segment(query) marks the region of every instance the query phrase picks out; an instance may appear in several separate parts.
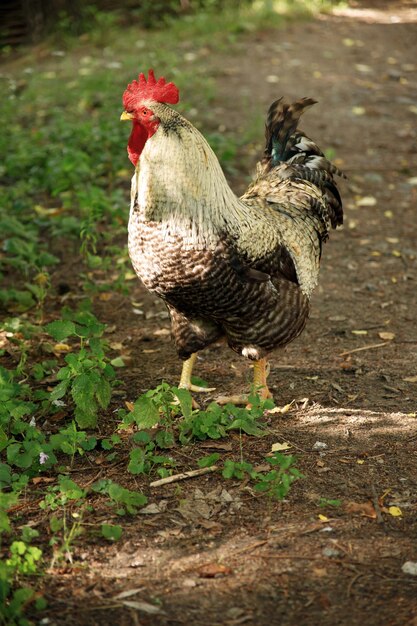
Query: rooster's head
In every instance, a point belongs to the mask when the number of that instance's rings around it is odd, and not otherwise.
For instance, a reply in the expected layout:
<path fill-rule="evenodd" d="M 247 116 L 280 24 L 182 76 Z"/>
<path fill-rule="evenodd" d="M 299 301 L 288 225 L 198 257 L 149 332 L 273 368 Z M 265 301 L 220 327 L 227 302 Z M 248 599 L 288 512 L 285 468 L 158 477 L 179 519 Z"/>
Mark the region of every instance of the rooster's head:
<path fill-rule="evenodd" d="M 148 80 L 142 72 L 137 79 L 128 85 L 123 95 L 123 100 L 124 110 L 121 116 L 120 120 L 131 120 L 133 124 L 132 132 L 130 136 L 127 149 L 130 161 L 136 166 L 138 162 L 139 158 L 147 140 L 154 135 L 160 124 L 160 119 L 154 108 L 158 109 L 158 103 L 169 104 L 176 104 L 179 100 L 179 91 L 173 82 L 167 83 L 163 77 L 156 80 L 152 68 L 148 73 Z"/>

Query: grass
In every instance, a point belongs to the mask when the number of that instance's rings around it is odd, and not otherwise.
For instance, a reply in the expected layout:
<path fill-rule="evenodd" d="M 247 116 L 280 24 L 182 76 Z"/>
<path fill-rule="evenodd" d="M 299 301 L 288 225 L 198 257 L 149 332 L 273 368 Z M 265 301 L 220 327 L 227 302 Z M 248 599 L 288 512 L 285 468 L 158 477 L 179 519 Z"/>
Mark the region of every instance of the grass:
<path fill-rule="evenodd" d="M 35 578 L 54 562 L 71 560 L 72 545 L 87 526 L 106 541 L 118 541 L 124 529 L 118 524 L 94 524 L 94 502 L 100 499 L 117 518 L 135 514 L 146 502 L 145 496 L 104 478 L 83 489 L 67 475 L 85 455 L 99 455 L 107 465 L 120 460 L 128 448 L 127 470 L 136 475 L 168 476 L 177 464 L 170 451 L 175 440 L 183 445 L 209 438 L 225 437 L 232 430 L 259 436 L 263 433 L 262 420 L 266 408 L 254 400 L 251 411 L 212 404 L 204 411 L 193 411 L 188 393 L 166 385 L 146 393 L 127 412 L 121 405 L 117 376 L 123 374 L 121 359 L 110 359 L 104 326 L 94 314 L 94 303 L 104 292 L 130 290 L 126 279 L 131 272 L 125 246 L 131 168 L 126 154 L 127 128 L 119 122 L 123 89 L 138 72 L 152 67 L 177 83 L 184 98 L 178 108 L 201 124 L 225 168 L 234 172 L 239 147 L 260 137 L 263 119 L 255 113 L 238 139 L 220 131 L 210 107 L 216 96 L 216 70 L 210 55 L 233 54 L 249 31 L 280 26 L 283 19 L 304 16 L 324 7 L 322 2 L 253 2 L 238 11 L 200 11 L 177 20 L 169 20 L 158 30 L 141 30 L 137 25 L 120 28 L 112 16 L 94 13 L 95 26 L 79 38 L 68 36 L 63 22 L 52 40 L 6 60 L 0 75 L 1 92 L 0 115 L 3 131 L 0 137 L 0 265 L 2 322 L 0 328 L 0 450 L 5 458 L 0 465 L 0 551 L 5 558 L 0 564 L 0 624 L 28 624 L 24 615 L 28 607 L 44 608 L 44 603 L 35 590 Z M 281 455 L 269 462 L 272 470 L 261 476 L 245 459 L 227 462 L 222 471 L 226 479 L 250 476 L 258 492 L 282 499 L 293 481 L 300 477 L 292 457 Z M 37 478 L 48 478 L 36 483 L 41 509 L 49 513 L 49 542 L 20 522 L 28 516 L 15 515 Z M 80 304 L 76 310 L 65 306 L 60 297 L 60 275 L 64 272 L 72 259 Z M 144 428 L 144 418 L 148 427 L 163 423 L 154 438 Z M 107 428 L 100 424 L 106 415 Z"/>

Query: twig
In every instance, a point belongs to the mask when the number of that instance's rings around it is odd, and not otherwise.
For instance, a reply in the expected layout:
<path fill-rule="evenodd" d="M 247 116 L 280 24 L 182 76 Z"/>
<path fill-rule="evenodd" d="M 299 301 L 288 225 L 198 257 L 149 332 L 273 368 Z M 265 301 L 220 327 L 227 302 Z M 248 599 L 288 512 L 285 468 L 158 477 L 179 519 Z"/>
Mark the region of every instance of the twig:
<path fill-rule="evenodd" d="M 326 560 L 319 556 L 309 557 L 311 556 L 288 555 L 282 555 L 260 553 L 252 556 L 258 556 L 256 557 L 276 560 L 300 560 L 317 561 Z M 332 559 L 332 562 L 338 562 L 334 559 Z"/>
<path fill-rule="evenodd" d="M 365 573 L 358 573 L 352 578 L 348 586 L 347 591 L 347 596 L 350 598 L 352 594 L 352 590 L 353 586 L 359 578 L 360 578 L 366 575 Z"/>
<path fill-rule="evenodd" d="M 388 345 L 389 342 L 382 342 L 384 343 L 372 344 L 368 345 L 357 348 L 347 351 L 340 353 L 339 356 L 344 356 L 361 351 L 373 349 L 381 347 Z"/>
<path fill-rule="evenodd" d="M 233 557 L 240 555 L 244 553 L 250 552 L 256 548 L 257 548 L 266 544 L 270 541 L 268 540 L 260 540 L 256 542 L 242 548 L 241 549 L 234 552 L 232 554 Z"/>
<path fill-rule="evenodd" d="M 95 476 L 82 485 L 82 488 L 85 488 L 95 482 L 100 476 L 103 472 L 104 470 L 103 468 L 99 470 L 99 471 Z"/>
<path fill-rule="evenodd" d="M 212 466 L 195 470 L 192 470 L 167 477 L 154 481 L 150 483 L 150 487 L 156 487 L 175 482 L 198 476 L 208 473 L 216 471 L 218 468 L 218 466 L 214 465 Z"/>

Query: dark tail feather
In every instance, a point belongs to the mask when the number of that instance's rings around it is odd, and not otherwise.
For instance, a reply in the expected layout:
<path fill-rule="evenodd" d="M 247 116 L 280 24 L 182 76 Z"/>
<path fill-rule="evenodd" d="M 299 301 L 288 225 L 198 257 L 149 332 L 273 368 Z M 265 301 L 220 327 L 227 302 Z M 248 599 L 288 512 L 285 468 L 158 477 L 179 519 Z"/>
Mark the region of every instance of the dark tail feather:
<path fill-rule="evenodd" d="M 291 104 L 287 103 L 281 98 L 272 103 L 268 111 L 265 131 L 266 143 L 262 164 L 262 168 L 265 173 L 274 169 L 281 179 L 303 180 L 312 183 L 322 191 L 326 201 L 328 216 L 333 228 L 343 223 L 343 214 L 342 203 L 336 183 L 333 177 L 337 175 L 346 178 L 344 174 L 326 158 L 318 146 L 302 132 L 298 128 L 298 123 L 301 116 L 306 109 L 316 103 L 315 99 L 303 98 Z"/>
<path fill-rule="evenodd" d="M 287 103 L 281 98 L 272 103 L 268 111 L 267 117 L 265 134 L 266 138 L 265 157 L 272 161 L 271 165 L 274 166 L 281 162 L 285 161 L 289 158 L 292 146 L 289 145 L 289 139 L 296 132 L 299 120 L 305 109 L 316 103 L 316 101 L 310 98 L 303 98 L 291 104 Z"/>

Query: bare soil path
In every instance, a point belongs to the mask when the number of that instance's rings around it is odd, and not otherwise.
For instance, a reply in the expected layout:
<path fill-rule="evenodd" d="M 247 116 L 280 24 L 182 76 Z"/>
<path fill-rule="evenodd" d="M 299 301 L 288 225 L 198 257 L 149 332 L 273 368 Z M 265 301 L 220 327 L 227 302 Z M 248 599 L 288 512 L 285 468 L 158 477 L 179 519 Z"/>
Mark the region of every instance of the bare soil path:
<path fill-rule="evenodd" d="M 417 626 L 417 577 L 401 571 L 405 561 L 417 561 L 417 211 L 417 4 L 412 2 L 368 2 L 310 22 L 289 23 L 285 29 L 244 35 L 227 58 L 213 51 L 209 70 L 218 80 L 215 111 L 228 128 L 241 132 L 241 108 L 264 111 L 274 98 L 312 96 L 320 102 L 306 116 L 302 127 L 323 147 L 332 150 L 337 162 L 350 178 L 343 185 L 346 213 L 345 227 L 325 245 L 320 285 L 314 297 L 312 316 L 302 337 L 272 359 L 270 380 L 276 400 L 281 406 L 295 399 L 292 411 L 274 418 L 269 436 L 261 439 L 232 437 L 228 456 L 239 461 L 241 446 L 245 458 L 259 463 L 275 442 L 291 442 L 305 477 L 294 486 L 288 500 L 277 504 L 254 494 L 244 482 L 226 482 L 213 474 L 150 490 L 149 501 L 158 505 L 160 513 L 138 516 L 126 524 L 122 542 L 114 545 L 81 544 L 74 550 L 79 569 L 55 571 L 46 591 L 50 624 L 87 625 L 222 625 L 383 626 Z M 168 324 L 162 304 L 149 297 L 138 283 L 135 299 L 148 314 L 139 328 L 130 306 L 124 307 L 124 333 L 131 336 L 133 364 L 127 376 L 132 400 L 162 379 L 176 383 L 180 367 L 168 335 L 159 331 Z M 247 384 L 247 364 L 221 345 L 201 354 L 198 373 L 223 393 L 244 391 Z M 195 461 L 214 447 L 197 445 L 177 456 L 183 470 L 195 467 Z M 110 323 L 121 316 L 115 303 L 103 303 L 100 319 Z M 318 507 L 321 498 L 342 500 L 340 507 Z M 125 476 L 126 486 L 144 488 L 134 478 Z M 242 189 L 246 183 L 237 175 L 234 187 Z M 321 452 L 313 448 L 317 440 L 327 445 Z M 117 467 L 113 479 L 123 481 Z"/>

